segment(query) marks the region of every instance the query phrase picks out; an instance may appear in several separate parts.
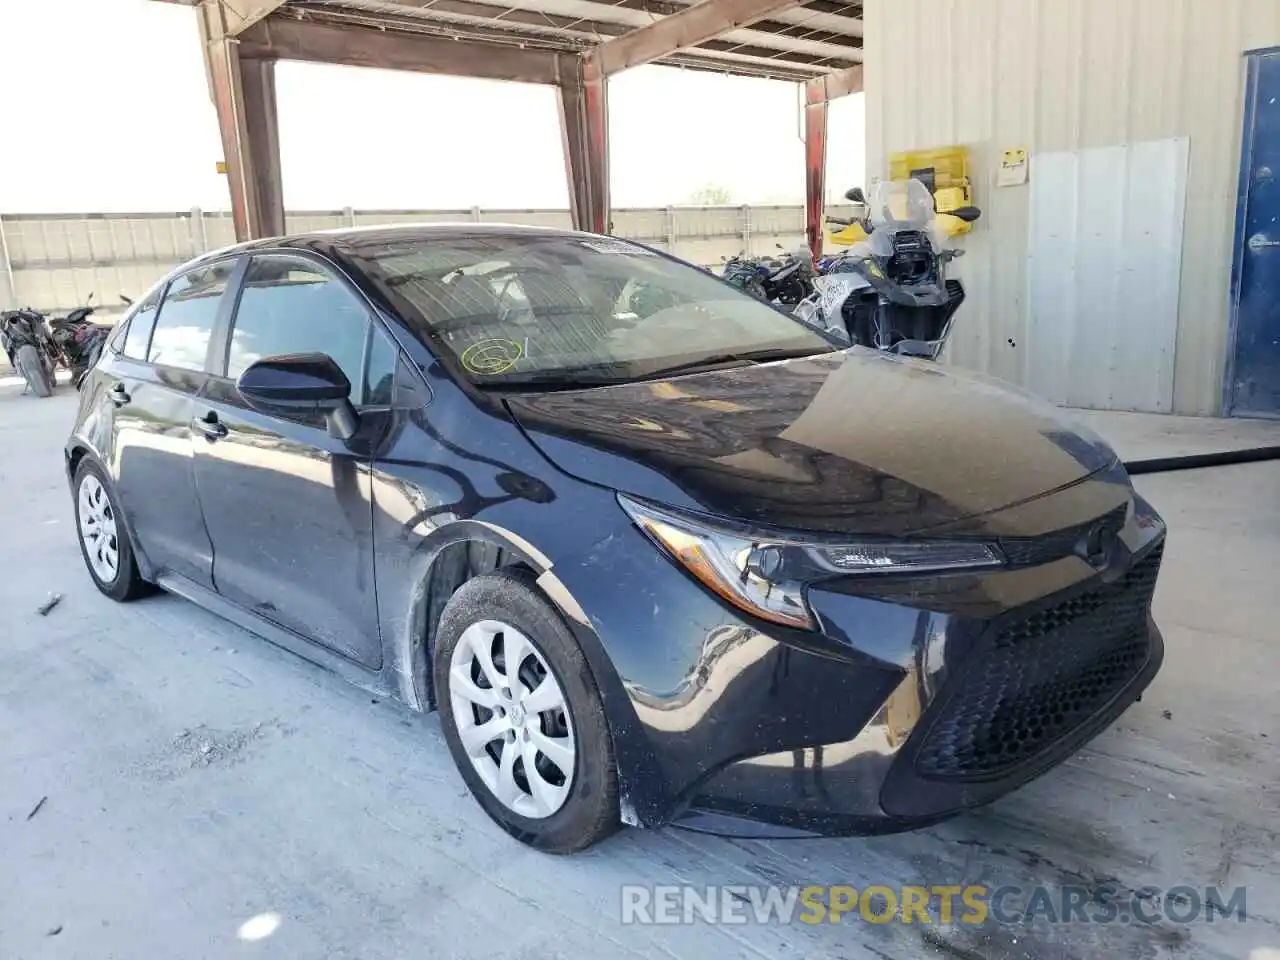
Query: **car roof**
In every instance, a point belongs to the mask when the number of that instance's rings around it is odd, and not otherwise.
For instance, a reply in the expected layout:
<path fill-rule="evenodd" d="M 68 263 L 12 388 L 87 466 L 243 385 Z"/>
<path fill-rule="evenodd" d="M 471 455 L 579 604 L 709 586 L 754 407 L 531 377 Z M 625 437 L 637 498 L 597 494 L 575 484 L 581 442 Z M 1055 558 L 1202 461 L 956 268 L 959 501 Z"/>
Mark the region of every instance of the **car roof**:
<path fill-rule="evenodd" d="M 387 242 L 409 239 L 443 239 L 480 236 L 495 238 L 527 238 L 533 236 L 590 238 L 598 235 L 585 232 L 547 227 L 516 224 L 464 222 L 431 222 L 427 223 L 400 223 L 328 229 L 253 240 L 235 244 L 205 254 L 187 266 L 239 253 L 265 249 L 300 249 L 324 252 L 335 248 L 357 254 L 362 247 L 378 246 Z"/>

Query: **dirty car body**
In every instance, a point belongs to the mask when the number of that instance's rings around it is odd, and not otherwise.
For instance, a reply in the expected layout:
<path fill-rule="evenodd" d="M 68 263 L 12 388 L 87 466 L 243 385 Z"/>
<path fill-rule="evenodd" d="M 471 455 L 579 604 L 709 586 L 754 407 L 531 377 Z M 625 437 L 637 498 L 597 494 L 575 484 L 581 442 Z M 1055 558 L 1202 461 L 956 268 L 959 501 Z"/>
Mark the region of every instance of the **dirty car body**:
<path fill-rule="evenodd" d="M 665 359 L 587 375 L 518 375 L 563 315 L 539 310 L 546 299 L 529 275 L 514 300 L 489 266 L 514 248 L 579 253 L 705 275 L 655 252 L 586 234 L 492 226 L 440 226 L 349 231 L 261 241 L 217 252 L 176 271 L 133 308 L 84 385 L 75 429 L 65 448 L 70 476 L 87 457 L 110 475 L 141 575 L 371 689 L 424 711 L 438 704 L 430 667 L 436 628 L 452 594 L 469 579 L 505 567 L 523 570 L 573 633 L 603 703 L 617 768 L 619 817 L 647 827 L 678 821 L 696 828 L 749 835 L 867 833 L 912 828 L 992 800 L 1054 766 L 1113 720 L 1152 682 L 1164 650 L 1149 610 L 1165 536 L 1161 518 L 1132 488 L 1112 449 L 1036 399 L 976 375 L 828 343 L 804 327 L 773 354 L 713 355 L 680 342 L 690 318 L 676 311 Z M 340 438 L 322 423 L 263 415 L 239 395 L 235 370 L 262 352 L 237 340 L 246 303 L 309 271 L 328 280 L 360 334 L 347 359 L 358 429 Z M 629 287 L 602 317 L 637 330 L 663 311 Z M 459 304 L 466 287 L 498 295 L 505 324 L 499 337 L 473 314 Z M 772 310 L 723 285 L 715 310 Z M 333 310 L 312 288 L 309 301 L 261 308 Z M 737 583 L 698 562 L 742 563 Z M 197 318 L 183 278 L 201 270 Z M 415 272 L 387 266 L 410 253 Z M 271 283 L 254 285 L 269 260 Z"/>

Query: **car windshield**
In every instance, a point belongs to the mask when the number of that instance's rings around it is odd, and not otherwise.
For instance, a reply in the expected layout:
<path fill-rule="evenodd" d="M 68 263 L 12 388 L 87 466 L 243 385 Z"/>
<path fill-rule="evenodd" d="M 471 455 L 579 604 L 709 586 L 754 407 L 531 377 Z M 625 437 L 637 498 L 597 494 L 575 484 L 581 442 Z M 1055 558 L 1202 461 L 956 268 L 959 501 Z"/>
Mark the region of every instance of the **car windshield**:
<path fill-rule="evenodd" d="M 487 386 L 574 386 L 642 379 L 714 366 L 830 352 L 837 346 L 775 309 L 737 291 L 710 274 L 620 239 L 569 235 L 478 235 L 453 237 L 405 237 L 359 248 L 365 271 L 395 299 L 421 316 L 436 346 L 446 351 L 472 382 Z"/>

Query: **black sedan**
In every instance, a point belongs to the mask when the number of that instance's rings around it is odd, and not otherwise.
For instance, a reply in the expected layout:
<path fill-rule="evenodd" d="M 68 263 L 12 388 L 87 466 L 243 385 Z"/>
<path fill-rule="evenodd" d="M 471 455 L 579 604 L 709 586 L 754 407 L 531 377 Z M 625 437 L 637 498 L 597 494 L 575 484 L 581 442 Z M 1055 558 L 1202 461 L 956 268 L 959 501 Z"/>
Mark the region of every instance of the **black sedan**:
<path fill-rule="evenodd" d="M 122 602 L 161 586 L 416 710 L 436 709 L 461 774 L 488 815 L 517 838 L 550 852 L 582 849 L 623 822 L 759 835 L 864 833 L 912 828 L 994 799 L 1058 763 L 1121 713 L 1154 678 L 1164 647 L 1149 613 L 1165 528 L 1104 442 L 1064 423 L 1050 406 L 976 375 L 835 344 L 703 271 L 638 244 L 574 232 L 474 225 L 357 229 L 256 242 L 212 253 L 175 271 L 135 304 L 86 382 L 66 458 L 84 561 L 99 590 Z"/>

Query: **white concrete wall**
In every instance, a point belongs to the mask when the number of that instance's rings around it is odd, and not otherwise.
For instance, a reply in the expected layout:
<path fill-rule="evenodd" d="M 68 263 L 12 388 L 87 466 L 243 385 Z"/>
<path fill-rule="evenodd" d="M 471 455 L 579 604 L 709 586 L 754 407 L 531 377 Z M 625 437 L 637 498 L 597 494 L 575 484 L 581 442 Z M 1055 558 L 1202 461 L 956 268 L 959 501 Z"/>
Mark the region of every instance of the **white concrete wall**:
<path fill-rule="evenodd" d="M 1229 282 L 1242 119 L 1243 51 L 1280 44 L 1280 0 L 866 0 L 866 51 L 867 169 L 870 177 L 887 175 L 890 152 L 955 144 L 968 145 L 975 161 L 975 200 L 985 213 L 977 229 L 959 242 L 969 254 L 956 265 L 970 296 L 957 320 L 949 353 L 952 361 L 1016 381 L 1034 390 L 1022 346 L 1035 334 L 1027 300 L 1029 187 L 995 187 L 1002 149 L 1024 146 L 1035 152 L 1073 151 L 1176 137 L 1188 137 L 1190 150 L 1178 304 L 1172 407 L 1181 414 L 1219 413 L 1228 328 Z M 1139 348 L 1118 359 L 1117 378 L 1146 361 Z"/>
<path fill-rule="evenodd" d="M 79 306 L 92 291 L 106 316 L 121 306 L 118 293 L 136 296 L 177 265 L 200 254 L 235 242 L 229 214 L 192 211 L 186 213 L 146 214 L 0 215 L 0 309 L 25 305 L 52 312 Z M 705 266 L 717 265 L 723 257 L 747 251 L 761 255 L 775 250 L 778 243 L 792 249 L 803 240 L 803 210 L 799 207 L 734 207 L 617 209 L 613 213 L 615 233 L 670 251 L 681 258 Z M 327 211 L 289 212 L 286 222 L 290 232 L 401 222 L 478 221 L 516 223 L 568 228 L 571 221 L 567 210 L 470 210 L 446 211 Z"/>

